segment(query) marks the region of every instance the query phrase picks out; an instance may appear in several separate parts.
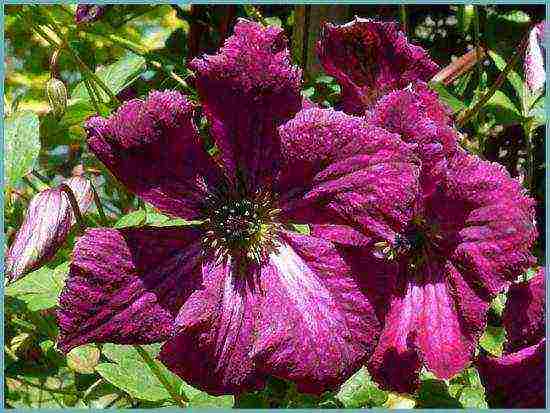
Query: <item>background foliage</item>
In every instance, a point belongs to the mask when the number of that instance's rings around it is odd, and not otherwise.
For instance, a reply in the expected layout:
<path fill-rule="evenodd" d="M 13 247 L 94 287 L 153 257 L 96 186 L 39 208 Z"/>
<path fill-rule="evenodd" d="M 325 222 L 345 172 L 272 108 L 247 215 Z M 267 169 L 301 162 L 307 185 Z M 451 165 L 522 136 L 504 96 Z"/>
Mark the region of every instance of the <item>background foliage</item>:
<path fill-rule="evenodd" d="M 64 176 L 84 175 L 93 181 L 105 209 L 108 224 L 117 227 L 141 225 L 164 225 L 170 220 L 139 201 L 116 182 L 87 149 L 82 122 L 95 111 L 106 115 L 122 100 L 143 95 L 150 89 L 175 88 L 195 97 L 191 74 L 185 67 L 188 59 L 201 53 L 214 51 L 229 33 L 236 17 L 245 16 L 286 29 L 295 61 L 305 68 L 304 94 L 320 104 L 336 104 L 341 89 L 332 78 L 323 74 L 312 51 L 321 19 L 345 21 L 355 15 L 400 20 L 412 40 L 429 50 L 434 59 L 444 67 L 479 44 L 489 51 L 480 62 L 452 81 L 433 85 L 459 118 L 473 108 L 496 80 L 508 61 L 522 51 L 518 46 L 531 24 L 544 19 L 544 7 L 466 6 L 259 6 L 186 6 L 155 5 L 112 6 L 99 22 L 77 26 L 74 21 L 75 5 L 36 6 L 12 5 L 5 7 L 5 184 L 5 249 L 20 226 L 29 201 L 37 189 L 59 183 Z M 397 395 L 382 391 L 371 381 L 365 369 L 359 371 L 338 390 L 318 397 L 299 394 L 292 384 L 272 378 L 264 391 L 247 393 L 235 399 L 231 396 L 213 397 L 184 383 L 154 360 L 160 346 L 86 345 L 73 350 L 65 357 L 55 349 L 56 328 L 54 311 L 68 268 L 68 262 L 74 241 L 74 233 L 50 263 L 5 289 L 5 394 L 7 407 L 75 407 L 106 408 L 175 406 L 178 398 L 193 407 L 419 407 L 487 407 L 485 392 L 474 366 L 450 380 L 439 380 L 427 373 L 422 374 L 422 386 L 416 395 Z M 521 64 L 517 64 L 490 99 L 461 128 L 463 146 L 485 158 L 503 164 L 513 177 L 518 177 L 536 200 L 540 238 L 535 248 L 540 265 L 544 265 L 544 186 L 544 113 L 543 98 L 530 110 L 522 100 L 524 84 Z M 50 59 L 54 50 L 45 38 L 67 43 L 74 54 L 60 53 L 57 67 L 70 96 L 65 113 L 59 118 L 49 108 L 44 86 L 50 77 Z M 504 339 L 501 317 L 505 296 L 499 296 L 492 305 L 489 325 L 480 343 L 483 351 L 500 356 Z M 102 102 L 94 102 L 83 80 L 90 77 L 93 72 L 116 96 L 116 100 L 99 90 Z M 86 217 L 90 225 L 98 225 L 102 218 L 96 210 Z M 168 393 L 166 383 L 178 393 Z"/>

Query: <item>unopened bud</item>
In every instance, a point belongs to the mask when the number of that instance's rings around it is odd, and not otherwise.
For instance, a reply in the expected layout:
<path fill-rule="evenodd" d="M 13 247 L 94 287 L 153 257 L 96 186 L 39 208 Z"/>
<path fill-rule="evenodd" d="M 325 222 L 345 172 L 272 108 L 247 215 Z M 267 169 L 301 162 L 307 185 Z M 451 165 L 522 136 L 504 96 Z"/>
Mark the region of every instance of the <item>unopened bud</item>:
<path fill-rule="evenodd" d="M 82 4 L 78 4 L 75 15 L 75 21 L 77 24 L 90 23 L 99 20 L 105 12 L 109 5 Z"/>
<path fill-rule="evenodd" d="M 67 107 L 67 103 L 68 99 L 67 94 L 67 90 L 64 83 L 60 80 L 54 77 L 50 78 L 46 84 L 46 93 L 50 108 L 54 115 L 59 118 L 63 116 Z"/>
<path fill-rule="evenodd" d="M 5 263 L 5 273 L 8 280 L 12 282 L 37 269 L 53 258 L 66 239 L 72 227 L 76 221 L 75 216 L 67 196 L 61 188 L 55 187 L 41 192 L 34 196 L 29 205 L 23 222 L 15 237 L 14 241 L 6 254 Z M 70 187 L 76 198 L 79 208 L 83 213 L 89 209 L 93 201 L 93 194 L 90 182 L 81 177 L 73 177 L 63 183 Z"/>

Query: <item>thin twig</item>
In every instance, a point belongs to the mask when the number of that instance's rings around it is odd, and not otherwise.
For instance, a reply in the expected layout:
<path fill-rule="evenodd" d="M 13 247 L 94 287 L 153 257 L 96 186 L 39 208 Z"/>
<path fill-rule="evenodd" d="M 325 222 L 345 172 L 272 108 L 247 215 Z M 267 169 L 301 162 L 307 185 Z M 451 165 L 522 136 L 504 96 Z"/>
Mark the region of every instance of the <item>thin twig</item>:
<path fill-rule="evenodd" d="M 519 46 L 515 50 L 515 52 L 508 61 L 505 67 L 499 75 L 494 83 L 488 91 L 482 96 L 474 107 L 465 111 L 458 118 L 456 122 L 457 126 L 460 127 L 464 126 L 469 120 L 477 114 L 477 113 L 487 102 L 502 85 L 506 81 L 507 77 L 519 60 L 523 53 L 528 38 L 529 30 L 520 42 Z"/>
<path fill-rule="evenodd" d="M 103 225 L 107 225 L 108 221 L 104 211 L 103 206 L 100 199 L 96 189 L 92 182 L 91 184 L 91 188 L 93 193 L 94 201 L 95 204 L 101 219 Z"/>
<path fill-rule="evenodd" d="M 86 226 L 76 198 L 71 188 L 66 184 L 62 183 L 59 188 L 64 191 L 67 196 L 75 217 L 78 226 L 80 231 L 84 233 Z"/>

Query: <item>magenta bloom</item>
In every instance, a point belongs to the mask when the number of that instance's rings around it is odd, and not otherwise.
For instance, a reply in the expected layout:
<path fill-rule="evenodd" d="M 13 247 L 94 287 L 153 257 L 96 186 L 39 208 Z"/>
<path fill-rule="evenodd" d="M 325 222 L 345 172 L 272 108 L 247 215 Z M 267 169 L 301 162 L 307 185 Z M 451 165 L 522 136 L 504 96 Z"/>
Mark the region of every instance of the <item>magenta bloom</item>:
<path fill-rule="evenodd" d="M 392 225 L 392 219 L 386 220 L 388 231 L 381 231 L 374 253 L 389 264 L 383 271 L 389 279 L 395 279 L 383 332 L 368 366 L 373 378 L 385 388 L 401 392 L 413 392 L 419 384 L 418 374 L 422 364 L 438 377 L 447 379 L 459 372 L 471 362 L 477 342 L 485 327 L 487 310 L 491 299 L 522 271 L 535 261 L 529 250 L 536 237 L 533 202 L 503 168 L 466 154 L 457 145 L 458 134 L 452 127 L 449 112 L 424 82 L 435 74 L 437 67 L 422 48 L 410 45 L 395 24 L 358 19 L 342 26 L 325 25 L 318 47 L 320 58 L 326 71 L 337 78 L 342 87 L 344 109 L 352 113 L 364 113 L 369 124 L 399 135 L 413 150 L 421 161 L 420 188 L 411 218 L 405 227 Z"/>
<path fill-rule="evenodd" d="M 410 82 L 427 81 L 438 72 L 438 65 L 432 61 L 425 50 L 409 43 L 404 33 L 398 29 L 398 24 L 394 22 L 381 22 L 369 19 L 356 18 L 353 22 L 342 25 L 325 24 L 322 28 L 320 41 L 317 48 L 320 61 L 325 71 L 339 82 L 342 88 L 343 107 L 347 113 L 362 114 L 382 96 L 388 92 L 406 87 Z"/>
<path fill-rule="evenodd" d="M 65 351 L 88 342 L 143 343 L 166 341 L 159 356 L 162 362 L 188 382 L 214 394 L 234 393 L 263 387 L 267 374 L 295 381 L 301 391 L 319 393 L 340 384 L 363 364 L 373 351 L 381 329 L 385 291 L 393 281 L 385 275 L 383 259 L 369 272 L 369 259 L 353 250 L 352 245 L 367 246 L 410 221 L 418 191 L 419 162 L 410 145 L 403 143 L 397 135 L 367 124 L 366 120 L 328 109 L 302 108 L 299 69 L 291 65 L 282 30 L 241 20 L 218 54 L 194 60 L 191 65 L 197 76 L 197 86 L 215 145 L 213 157 L 206 151 L 193 120 L 196 107 L 178 92 L 152 92 L 145 101 L 129 100 L 109 119 L 94 117 L 87 123 L 90 149 L 125 186 L 165 213 L 198 223 L 194 225 L 167 228 L 89 229 L 76 243 L 68 280 L 60 299 L 58 318 L 60 329 L 59 348 Z M 309 224 L 309 234 L 296 233 L 292 224 Z"/>
<path fill-rule="evenodd" d="M 98 20 L 102 17 L 109 5 L 85 4 L 78 4 L 75 14 L 75 22 L 78 24 L 89 23 L 94 22 Z"/>
<path fill-rule="evenodd" d="M 518 408 L 545 408 L 545 277 L 544 270 L 541 266 L 534 278 L 527 282 L 512 285 L 509 292 L 504 315 L 504 325 L 507 336 L 505 355 L 499 358 L 482 355 L 477 362 L 481 378 L 487 390 L 489 404 L 495 407 Z"/>

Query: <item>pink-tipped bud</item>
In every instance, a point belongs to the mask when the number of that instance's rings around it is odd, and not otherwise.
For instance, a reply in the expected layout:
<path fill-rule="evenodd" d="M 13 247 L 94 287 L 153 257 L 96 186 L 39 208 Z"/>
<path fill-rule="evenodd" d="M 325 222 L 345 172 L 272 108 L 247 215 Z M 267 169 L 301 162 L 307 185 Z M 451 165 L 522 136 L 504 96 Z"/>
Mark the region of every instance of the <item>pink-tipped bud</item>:
<path fill-rule="evenodd" d="M 64 242 L 76 220 L 67 196 L 61 188 L 55 187 L 41 192 L 34 196 L 29 205 L 23 222 L 11 246 L 6 254 L 5 263 L 5 273 L 8 280 L 12 282 L 37 269 L 53 258 Z M 74 177 L 63 182 L 70 187 L 75 196 L 80 209 L 83 213 L 89 209 L 93 201 L 93 194 L 90 182 L 83 177 Z"/>

